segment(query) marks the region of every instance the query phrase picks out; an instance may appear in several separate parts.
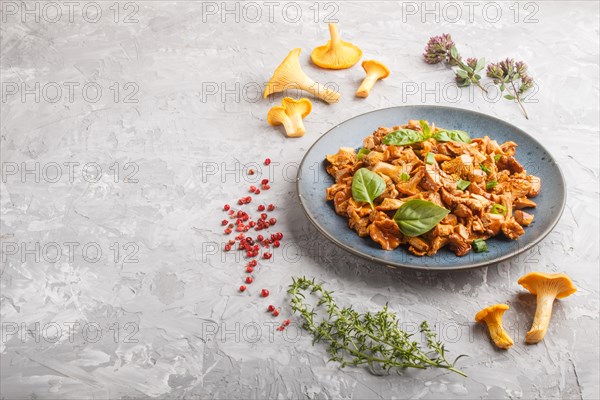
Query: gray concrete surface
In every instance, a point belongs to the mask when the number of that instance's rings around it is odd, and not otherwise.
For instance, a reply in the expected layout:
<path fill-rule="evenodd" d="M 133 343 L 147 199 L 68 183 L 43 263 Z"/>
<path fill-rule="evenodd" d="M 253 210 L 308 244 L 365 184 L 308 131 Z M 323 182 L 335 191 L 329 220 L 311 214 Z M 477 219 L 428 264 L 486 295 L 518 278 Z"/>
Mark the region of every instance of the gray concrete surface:
<path fill-rule="evenodd" d="M 460 3 L 382 2 L 269 3 L 167 2 L 161 1 L 28 3 L 25 14 L 21 2 L 2 1 L 1 38 L 2 255 L 1 278 L 1 397 L 48 399 L 117 398 L 558 398 L 598 398 L 599 329 L 598 218 L 599 35 L 597 2 Z M 510 121 L 542 141 L 557 159 L 568 183 L 568 203 L 558 227 L 534 250 L 499 265 L 465 272 L 435 273 L 395 271 L 354 258 L 325 241 L 305 219 L 295 195 L 293 174 L 309 145 L 338 122 L 369 110 L 401 104 L 442 104 L 475 110 Z M 283 335 L 273 328 L 290 315 L 285 290 L 295 275 L 315 276 L 336 291 L 337 301 L 371 311 L 388 301 L 409 330 L 423 319 L 436 323 L 452 354 L 469 354 L 459 365 L 468 375 L 468 379 L 434 369 L 379 377 L 362 368 L 340 369 L 293 324 Z M 255 282 L 243 295 L 236 290 L 244 276 L 243 261 L 214 250 L 223 240 L 221 206 L 245 194 L 250 183 L 240 171 L 246 163 L 261 162 L 268 155 L 275 163 L 259 171 L 274 182 L 260 198 L 278 204 L 276 228 L 285 234 L 284 245 L 255 274 Z M 452 33 L 462 54 L 497 60 L 508 56 L 526 60 L 539 86 L 526 103 L 532 119 L 525 120 L 514 103 L 483 97 L 478 90 L 457 90 L 447 67 L 425 65 L 420 55 L 430 35 Z M 304 137 L 291 141 L 266 123 L 267 109 L 281 98 L 263 100 L 259 94 L 278 62 L 294 47 L 302 47 L 302 67 L 317 80 L 337 83 L 343 97 L 339 104 L 328 106 L 315 100 Z M 309 63 L 309 51 L 327 38 L 326 17 L 339 20 L 342 37 L 361 46 L 366 58 L 382 59 L 393 73 L 365 101 L 352 95 L 364 75 L 360 67 L 335 72 L 317 69 Z M 579 288 L 578 293 L 556 305 L 547 340 L 533 347 L 523 343 L 534 309 L 534 299 L 517 284 L 518 277 L 532 270 L 568 272 Z M 484 331 L 470 323 L 479 307 L 506 301 L 511 307 L 504 320 L 516 343 L 509 352 L 495 351 Z M 264 312 L 269 302 L 282 308 L 279 319 Z M 257 296 L 261 287 L 272 291 L 268 300 Z"/>

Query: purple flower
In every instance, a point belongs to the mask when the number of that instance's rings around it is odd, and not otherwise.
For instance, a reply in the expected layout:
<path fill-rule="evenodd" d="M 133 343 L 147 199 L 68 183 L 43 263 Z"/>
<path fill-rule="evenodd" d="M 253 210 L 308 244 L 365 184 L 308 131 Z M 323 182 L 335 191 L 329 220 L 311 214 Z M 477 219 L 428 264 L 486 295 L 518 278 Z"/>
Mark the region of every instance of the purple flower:
<path fill-rule="evenodd" d="M 533 78 L 527 75 L 521 77 L 521 84 L 519 88 L 519 91 L 521 94 L 532 88 L 534 82 Z"/>
<path fill-rule="evenodd" d="M 519 61 L 515 63 L 515 67 L 516 71 L 519 76 L 523 77 L 527 76 L 527 66 L 523 61 Z"/>
<path fill-rule="evenodd" d="M 446 60 L 450 60 L 450 51 L 454 44 L 453 40 L 449 34 L 442 34 L 441 36 L 437 36 L 431 37 L 425 49 L 425 53 L 423 54 L 425 61 L 430 64 L 436 64 Z"/>
<path fill-rule="evenodd" d="M 500 63 L 492 63 L 487 66 L 487 76 L 493 79 L 494 83 L 497 84 L 503 79 L 505 75 Z"/>
<path fill-rule="evenodd" d="M 499 63 L 500 67 L 504 73 L 505 76 L 512 76 L 514 73 L 515 68 L 515 64 L 514 59 L 507 58 L 507 59 L 502 61 Z"/>

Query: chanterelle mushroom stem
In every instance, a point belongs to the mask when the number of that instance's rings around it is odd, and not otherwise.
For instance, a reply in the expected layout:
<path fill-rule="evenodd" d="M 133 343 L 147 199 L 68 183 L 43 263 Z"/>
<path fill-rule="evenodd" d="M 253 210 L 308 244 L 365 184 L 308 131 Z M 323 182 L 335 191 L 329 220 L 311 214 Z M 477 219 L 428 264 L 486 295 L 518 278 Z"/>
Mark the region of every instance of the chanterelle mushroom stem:
<path fill-rule="evenodd" d="M 329 23 L 329 30 L 331 43 L 331 47 L 334 47 L 340 45 L 340 40 L 339 31 L 336 23 Z"/>
<path fill-rule="evenodd" d="M 537 295 L 537 305 L 535 314 L 531 329 L 526 333 L 526 343 L 536 343 L 542 340 L 546 333 L 550 323 L 553 305 L 555 299 L 554 295 Z"/>
<path fill-rule="evenodd" d="M 371 75 L 370 76 L 366 76 L 359 87 L 356 93 L 357 97 L 368 97 L 369 94 L 375 83 L 379 78 L 375 76 Z"/>

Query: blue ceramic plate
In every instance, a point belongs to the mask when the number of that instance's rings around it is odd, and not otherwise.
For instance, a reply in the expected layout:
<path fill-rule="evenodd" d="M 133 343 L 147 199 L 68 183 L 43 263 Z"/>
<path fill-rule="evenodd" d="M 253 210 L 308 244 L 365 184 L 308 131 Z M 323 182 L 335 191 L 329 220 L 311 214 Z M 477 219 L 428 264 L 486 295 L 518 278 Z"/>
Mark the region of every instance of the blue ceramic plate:
<path fill-rule="evenodd" d="M 496 118 L 468 110 L 439 106 L 403 106 L 378 110 L 354 117 L 334 127 L 313 144 L 303 159 L 298 173 L 297 188 L 301 204 L 308 218 L 325 237 L 351 253 L 369 260 L 389 266 L 431 270 L 453 270 L 480 267 L 502 261 L 531 249 L 549 233 L 560 219 L 566 200 L 565 182 L 557 163 L 545 148 L 535 139 L 517 127 Z M 467 256 L 459 257 L 445 248 L 432 257 L 417 257 L 408 252 L 407 247 L 403 245 L 392 251 L 386 251 L 368 237 L 362 238 L 347 226 L 347 219 L 335 213 L 332 202 L 326 202 L 326 189 L 335 181 L 326 173 L 326 154 L 336 154 L 340 147 L 361 148 L 363 139 L 379 127 L 405 124 L 410 119 L 425 119 L 439 127 L 467 131 L 473 138 L 487 135 L 501 143 L 511 141 L 518 143 L 516 157 L 529 173 L 541 177 L 542 187 L 540 194 L 534 199 L 538 207 L 531 212 L 535 215 L 534 223 L 525 228 L 525 234 L 515 241 L 509 240 L 500 235 L 487 241 L 489 251 L 485 253 L 469 252 Z"/>

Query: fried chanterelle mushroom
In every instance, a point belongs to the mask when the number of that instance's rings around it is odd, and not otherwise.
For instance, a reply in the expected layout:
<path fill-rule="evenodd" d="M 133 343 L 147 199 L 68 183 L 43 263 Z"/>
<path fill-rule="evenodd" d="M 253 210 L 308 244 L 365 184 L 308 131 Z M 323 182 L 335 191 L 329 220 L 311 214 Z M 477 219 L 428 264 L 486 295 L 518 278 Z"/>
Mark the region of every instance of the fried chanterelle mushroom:
<path fill-rule="evenodd" d="M 424 121 L 410 120 L 407 124 L 390 128 L 381 127 L 363 140 L 362 148 L 342 147 L 338 153 L 327 156 L 327 171 L 336 181 L 327 191 L 327 200 L 333 201 L 337 213 L 348 219 L 349 226 L 361 236 L 369 236 L 384 249 L 391 250 L 406 244 L 410 252 L 419 256 L 431 256 L 445 246 L 460 257 L 473 250 L 479 252 L 487 250 L 486 240 L 500 234 L 512 240 L 518 239 L 535 219 L 530 209 L 537 207 L 533 199 L 541 190 L 541 179 L 528 173 L 515 157 L 516 142 L 499 143 L 487 136 L 473 139 L 466 132 L 442 129 Z M 409 235 L 413 221 L 401 221 L 394 220 L 394 216 L 403 205 L 416 198 L 431 203 L 430 211 L 443 219 L 436 219 L 423 214 L 422 221 L 435 221 L 430 230 L 416 236 Z M 364 168 L 378 175 L 385 184 L 385 190 L 372 200 L 374 208 L 367 202 L 352 198 L 353 175 Z M 420 222 L 418 212 L 415 218 L 418 226 Z"/>

